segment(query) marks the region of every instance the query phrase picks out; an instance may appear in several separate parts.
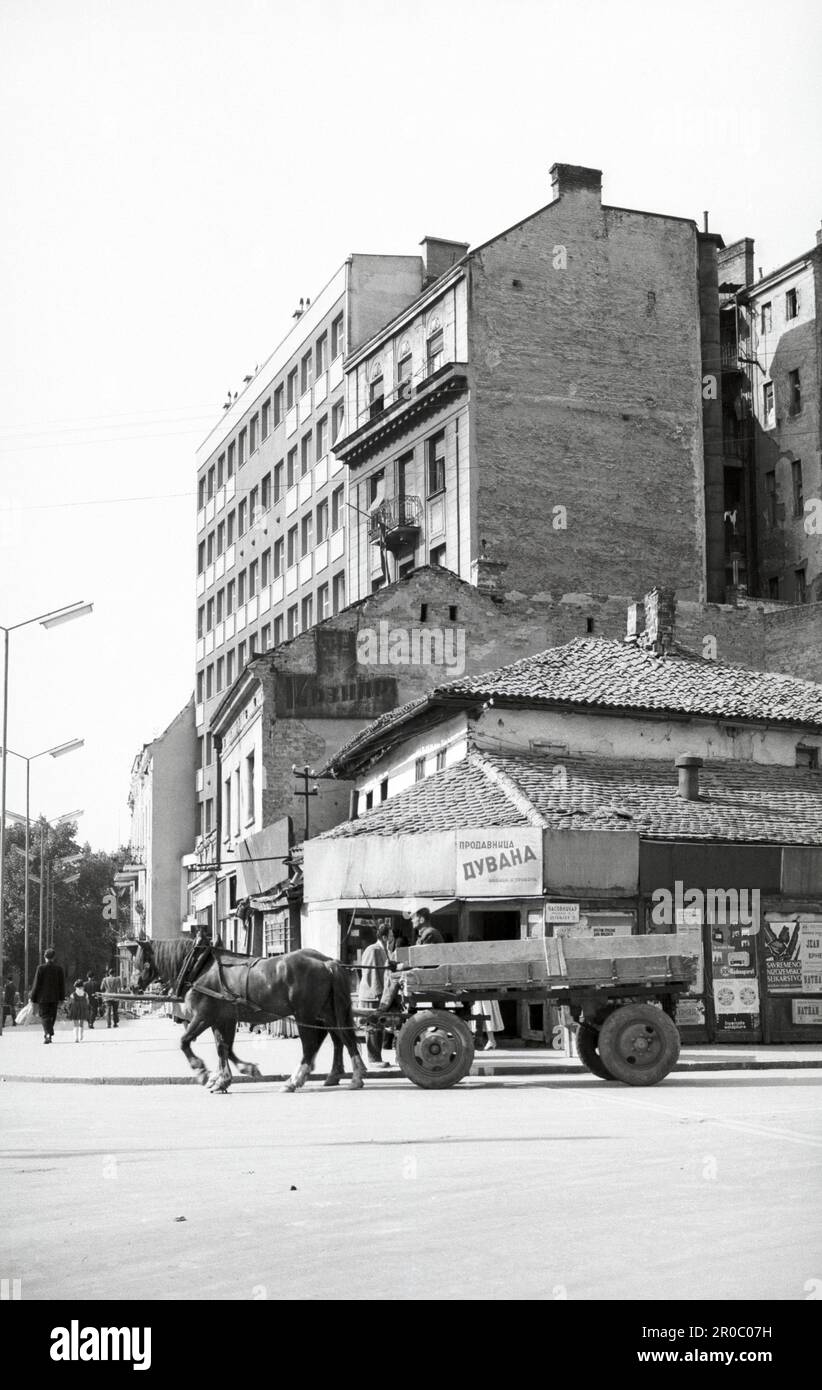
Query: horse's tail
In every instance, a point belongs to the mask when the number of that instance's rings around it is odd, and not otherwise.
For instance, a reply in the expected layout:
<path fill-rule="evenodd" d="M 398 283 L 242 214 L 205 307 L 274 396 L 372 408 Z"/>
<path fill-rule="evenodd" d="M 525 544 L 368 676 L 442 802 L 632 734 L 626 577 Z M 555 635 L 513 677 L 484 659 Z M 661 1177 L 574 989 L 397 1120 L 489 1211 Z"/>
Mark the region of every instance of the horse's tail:
<path fill-rule="evenodd" d="M 337 961 L 328 961 L 327 966 L 332 978 L 332 993 L 335 1023 L 335 1027 L 341 1030 L 354 1030 L 354 1024 L 348 971 Z"/>

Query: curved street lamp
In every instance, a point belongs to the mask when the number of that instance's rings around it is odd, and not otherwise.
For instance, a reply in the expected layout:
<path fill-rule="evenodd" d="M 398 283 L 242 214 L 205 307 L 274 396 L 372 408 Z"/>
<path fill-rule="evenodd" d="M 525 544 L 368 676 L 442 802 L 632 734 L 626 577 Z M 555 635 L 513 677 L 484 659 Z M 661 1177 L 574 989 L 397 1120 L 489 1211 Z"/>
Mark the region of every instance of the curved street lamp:
<path fill-rule="evenodd" d="M 90 614 L 93 610 L 93 604 L 87 604 L 80 601 L 36 616 L 12 625 L 0 625 L 4 638 L 3 698 L 2 743 L 3 754 L 0 775 L 0 995 L 4 987 L 4 960 L 3 956 L 5 893 L 5 840 L 7 769 L 7 741 L 10 633 L 39 622 L 46 629 Z M 2 1036 L 4 1010 L 0 1007 L 0 1036 Z"/>

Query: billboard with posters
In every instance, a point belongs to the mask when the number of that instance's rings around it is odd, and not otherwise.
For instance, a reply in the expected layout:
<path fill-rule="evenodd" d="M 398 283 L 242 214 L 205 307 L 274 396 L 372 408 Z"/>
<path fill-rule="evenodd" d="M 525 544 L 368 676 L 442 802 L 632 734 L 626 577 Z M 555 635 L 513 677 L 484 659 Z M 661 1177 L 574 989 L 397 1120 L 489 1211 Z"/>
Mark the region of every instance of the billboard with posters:
<path fill-rule="evenodd" d="M 767 986 L 770 993 L 822 994 L 822 919 L 790 919 L 769 919 L 764 925 L 763 938 L 765 957 Z"/>

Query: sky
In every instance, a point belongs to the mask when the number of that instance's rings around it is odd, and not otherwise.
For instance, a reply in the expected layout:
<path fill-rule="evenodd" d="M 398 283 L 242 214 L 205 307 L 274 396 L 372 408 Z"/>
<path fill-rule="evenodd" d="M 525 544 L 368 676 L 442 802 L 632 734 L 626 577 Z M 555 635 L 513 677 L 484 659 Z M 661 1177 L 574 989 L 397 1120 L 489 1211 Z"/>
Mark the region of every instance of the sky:
<path fill-rule="evenodd" d="M 81 808 L 80 835 L 100 850 L 127 842 L 129 776 L 135 754 L 173 720 L 193 689 L 195 622 L 195 449 L 221 415 L 222 402 L 287 333 L 299 297 L 313 297 L 351 252 L 415 254 L 425 234 L 478 244 L 551 200 L 549 168 L 556 161 L 601 168 L 605 203 L 703 220 L 730 242 L 745 234 L 756 239 L 755 264 L 766 272 L 813 245 L 822 214 L 820 178 L 822 11 L 816 1 L 660 4 L 618 0 L 381 0 L 1 0 L 0 16 L 0 263 L 3 329 L 0 344 L 0 625 L 9 626 L 79 600 L 95 603 L 93 615 L 48 632 L 35 623 L 9 637 L 8 748 L 30 756 L 71 738 L 84 738 L 84 749 L 58 760 L 39 758 L 31 765 L 32 813 L 54 817 Z M 8 759 L 8 806 L 25 811 L 24 764 Z"/>

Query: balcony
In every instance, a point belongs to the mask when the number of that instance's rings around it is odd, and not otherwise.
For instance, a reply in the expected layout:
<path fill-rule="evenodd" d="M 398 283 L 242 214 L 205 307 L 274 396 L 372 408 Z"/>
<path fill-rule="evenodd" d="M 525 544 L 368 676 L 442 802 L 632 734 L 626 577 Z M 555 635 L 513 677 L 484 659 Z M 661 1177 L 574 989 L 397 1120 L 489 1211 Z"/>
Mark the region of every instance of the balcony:
<path fill-rule="evenodd" d="M 723 339 L 720 343 L 720 350 L 721 364 L 722 368 L 732 371 L 740 371 L 739 356 L 739 350 L 738 345 L 735 339 Z"/>
<path fill-rule="evenodd" d="M 419 497 L 407 495 L 390 500 L 385 500 L 371 512 L 369 524 L 369 540 L 372 544 L 383 543 L 388 550 L 396 552 L 415 545 L 422 525 L 422 504 Z"/>

